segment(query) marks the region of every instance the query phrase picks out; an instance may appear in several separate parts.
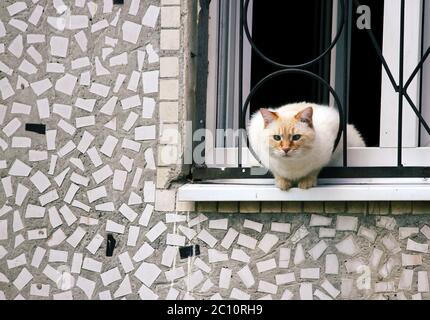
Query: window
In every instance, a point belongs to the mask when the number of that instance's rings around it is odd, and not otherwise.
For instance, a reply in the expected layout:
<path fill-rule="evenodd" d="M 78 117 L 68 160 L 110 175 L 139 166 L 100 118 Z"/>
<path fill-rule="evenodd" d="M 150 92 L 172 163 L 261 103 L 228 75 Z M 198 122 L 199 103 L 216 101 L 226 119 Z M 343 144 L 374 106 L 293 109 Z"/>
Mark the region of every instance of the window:
<path fill-rule="evenodd" d="M 250 178 L 248 169 L 259 165 L 246 144 L 246 134 L 242 139 L 233 133 L 246 126 L 251 114 L 261 107 L 274 107 L 293 102 L 306 101 L 324 104 L 335 104 L 343 111 L 342 124 L 349 122 L 356 125 L 366 140 L 368 148 L 349 148 L 345 153 L 343 167 L 325 169 L 321 176 L 330 178 L 430 177 L 430 92 L 425 88 L 430 82 L 429 63 L 428 59 L 430 40 L 429 26 L 430 20 L 430 6 L 426 0 L 370 0 L 364 1 L 338 0 L 265 1 L 255 0 L 211 0 L 208 9 L 209 20 L 208 35 L 208 55 L 209 61 L 207 87 L 200 94 L 205 96 L 204 122 L 210 134 L 206 136 L 205 155 L 205 164 L 196 165 L 193 177 L 197 179 L 226 178 Z M 371 9 L 371 30 L 361 30 L 355 25 L 359 15 L 356 8 L 364 5 Z"/>

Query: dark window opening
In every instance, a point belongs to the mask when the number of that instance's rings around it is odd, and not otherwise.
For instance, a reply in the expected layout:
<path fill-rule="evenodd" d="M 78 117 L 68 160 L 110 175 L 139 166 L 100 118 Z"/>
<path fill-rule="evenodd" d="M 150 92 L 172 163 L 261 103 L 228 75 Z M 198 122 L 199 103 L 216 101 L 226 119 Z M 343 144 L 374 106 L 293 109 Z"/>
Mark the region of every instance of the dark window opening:
<path fill-rule="evenodd" d="M 351 37 L 351 70 L 349 102 L 349 122 L 355 125 L 362 134 L 366 142 L 369 147 L 378 147 L 380 142 L 381 100 L 381 91 L 382 65 L 369 37 L 366 30 L 357 29 L 354 18 L 353 23 Z M 380 48 L 382 49 L 383 41 L 384 5 L 384 0 L 361 0 L 360 4 L 369 6 L 371 10 L 371 26 Z M 354 5 L 353 12 L 357 12 L 357 7 Z"/>
<path fill-rule="evenodd" d="M 333 0 L 278 1 L 268 6 L 264 1 L 255 0 L 253 7 L 253 19 L 252 30 L 253 40 L 262 53 L 274 61 L 284 64 L 301 64 L 312 60 L 321 54 L 331 43 L 332 35 Z M 357 9 L 355 5 L 352 10 L 350 81 L 349 104 L 349 122 L 355 125 L 363 135 L 368 147 L 378 147 L 380 138 L 381 89 L 382 65 L 374 49 L 366 30 L 361 30 L 356 27 Z M 323 104 L 329 104 L 329 92 L 317 81 L 308 77 L 295 75 L 285 75 L 274 79 L 262 86 L 252 100 L 250 109 L 252 114 L 262 107 L 271 107 L 275 108 L 285 104 L 304 101 Z M 361 5 L 368 5 L 371 9 L 372 28 L 379 46 L 382 50 L 383 40 L 384 0 L 362 0 Z M 253 52 L 251 67 L 251 88 L 261 80 L 278 69 L 263 59 L 257 54 Z M 330 54 L 323 59 L 306 69 L 324 78 L 330 84 Z"/>
<path fill-rule="evenodd" d="M 266 1 L 255 0 L 253 7 L 253 16 L 252 33 L 254 42 L 264 55 L 279 63 L 291 65 L 302 64 L 314 59 L 330 45 L 331 39 L 332 11 L 332 0 L 272 1 L 269 6 Z M 323 89 L 316 81 L 304 76 L 286 75 L 274 79 L 260 89 L 251 102 L 251 114 L 262 107 L 278 107 L 285 104 L 305 101 L 317 103 L 328 103 L 328 90 Z M 275 66 L 267 62 L 257 54 L 253 53 L 251 66 L 251 88 L 266 76 L 278 70 Z M 318 75 L 330 82 L 330 54 L 324 60 L 306 69 Z"/>

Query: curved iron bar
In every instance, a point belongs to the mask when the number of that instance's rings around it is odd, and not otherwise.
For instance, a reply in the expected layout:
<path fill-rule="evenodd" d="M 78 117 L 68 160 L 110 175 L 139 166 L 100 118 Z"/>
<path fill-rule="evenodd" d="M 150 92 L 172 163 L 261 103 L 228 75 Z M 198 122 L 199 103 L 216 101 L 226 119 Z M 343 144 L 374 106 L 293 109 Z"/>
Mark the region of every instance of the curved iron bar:
<path fill-rule="evenodd" d="M 330 53 L 337 44 L 345 28 L 347 21 L 347 8 L 345 0 L 340 0 L 341 11 L 340 11 L 341 15 L 337 33 L 329 47 L 316 58 L 308 62 L 296 65 L 290 65 L 282 64 L 272 60 L 260 51 L 254 42 L 250 33 L 248 25 L 247 13 L 249 9 L 250 0 L 245 0 L 245 5 L 241 0 L 241 34 L 244 31 L 247 38 L 253 50 L 265 61 L 281 69 L 267 76 L 258 83 L 252 90 L 248 96 L 244 105 L 240 108 L 239 125 L 240 129 L 244 129 L 247 130 L 245 121 L 251 100 L 260 87 L 268 81 L 278 76 L 288 74 L 303 74 L 317 80 L 327 88 L 334 97 L 339 114 L 339 127 L 335 143 L 333 149 L 333 153 L 338 146 L 343 133 L 345 129 L 344 120 L 344 109 L 339 97 L 334 89 L 330 85 L 328 82 L 316 74 L 303 69 L 321 61 L 323 59 Z M 247 142 L 248 148 L 255 158 L 259 160 L 249 143 L 248 134 L 247 135 Z M 241 142 L 241 135 L 239 141 L 239 166 L 241 166 Z"/>
<path fill-rule="evenodd" d="M 309 71 L 300 69 L 282 69 L 284 70 L 279 70 L 267 76 L 258 83 L 252 90 L 245 101 L 243 113 L 246 115 L 248 109 L 251 101 L 254 96 L 259 89 L 263 85 L 272 79 L 279 76 L 287 74 L 300 74 L 305 75 L 317 80 L 327 88 L 330 92 L 334 98 L 339 112 L 339 128 L 335 143 L 333 148 L 333 152 L 335 151 L 342 137 L 343 129 L 342 122 L 344 118 L 344 112 L 342 104 L 340 99 L 336 92 L 326 80 L 319 76 Z M 258 157 L 250 145 L 247 137 L 248 147 L 253 156 L 260 162 Z M 241 128 L 249 131 L 245 127 L 245 117 L 242 117 L 241 121 Z"/>
<path fill-rule="evenodd" d="M 251 35 L 249 30 L 247 13 L 249 9 L 250 0 L 246 0 L 245 5 L 245 12 L 243 24 L 244 31 L 247 38 L 253 49 L 262 59 L 271 64 L 279 68 L 286 68 L 295 69 L 304 68 L 312 65 L 320 61 L 328 54 L 329 54 L 336 45 L 341 36 L 346 24 L 346 9 L 345 0 L 340 0 L 341 8 L 341 16 L 340 21 L 338 27 L 338 31 L 335 37 L 329 47 L 322 53 L 317 57 L 310 61 L 301 64 L 293 65 L 288 65 L 277 62 L 271 59 L 259 50 L 257 46 L 254 42 Z"/>

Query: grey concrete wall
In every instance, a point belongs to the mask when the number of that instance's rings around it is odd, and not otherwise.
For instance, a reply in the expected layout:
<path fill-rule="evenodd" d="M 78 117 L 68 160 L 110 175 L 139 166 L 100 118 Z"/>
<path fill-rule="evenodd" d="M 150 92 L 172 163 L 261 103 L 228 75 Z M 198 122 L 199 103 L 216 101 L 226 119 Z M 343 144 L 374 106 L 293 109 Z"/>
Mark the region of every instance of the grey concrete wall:
<path fill-rule="evenodd" d="M 425 299 L 429 297 L 428 278 L 428 243 L 430 236 L 427 225 L 428 203 L 229 203 L 177 203 L 175 188 L 168 186 L 185 172 L 173 155 L 182 153 L 185 121 L 191 118 L 194 106 L 194 61 L 191 54 L 195 47 L 196 2 L 184 0 L 126 0 L 124 5 L 110 6 L 112 1 L 65 0 L 7 1 L 0 3 L 0 105 L 0 299 L 329 299 Z M 47 135 L 25 131 L 27 123 L 44 124 L 50 135 L 56 130 L 55 146 L 47 146 Z M 78 30 L 61 29 L 62 21 L 77 15 L 88 17 L 88 23 Z M 54 56 L 50 44 L 52 37 L 68 38 L 68 49 L 63 57 Z M 154 91 L 143 85 L 142 75 L 152 71 L 160 71 Z M 95 95 L 90 88 L 92 82 L 107 85 L 108 96 Z M 180 248 L 198 245 L 200 253 L 181 258 Z M 94 108 L 86 111 L 78 107 L 77 98 L 94 100 Z M 128 60 L 124 65 L 113 66 L 110 59 L 126 52 Z M 42 79 L 48 79 L 52 86 L 40 95 L 35 86 Z M 94 137 L 89 146 L 90 154 L 80 143 L 85 131 Z M 73 90 L 65 93 L 59 80 L 69 73 L 66 88 L 77 78 Z M 84 33 L 88 41 L 87 51 L 82 51 L 75 37 Z M 117 241 L 112 256 L 106 254 L 109 234 Z M 72 68 L 78 58 L 88 57 L 90 65 L 77 69 Z M 130 109 L 124 108 L 127 98 L 136 96 L 141 101 Z M 113 97 L 118 98 L 112 113 L 102 107 Z M 97 171 L 107 165 L 110 170 L 103 181 L 98 179 Z M 77 147 L 64 156 L 61 148 L 71 142 Z M 58 114 L 58 104 L 65 104 L 72 114 Z M 124 75 L 124 82 L 116 93 L 114 87 L 120 73 Z M 61 64 L 57 73 L 49 72 L 48 62 Z M 371 280 L 369 289 L 357 284 L 364 276 Z M 137 152 L 123 147 L 124 141 L 140 147 Z M 133 74 L 139 78 L 137 88 L 128 85 Z M 92 117 L 87 126 L 80 127 L 80 117 Z M 155 134 L 140 133 L 148 126 L 155 126 Z M 144 98 L 155 99 L 154 113 L 149 104 L 143 102 Z M 100 155 L 100 162 L 90 160 L 94 149 Z M 35 34 L 41 36 L 43 43 L 30 43 Z M 122 127 L 133 115 L 136 119 L 129 128 Z M 123 27 L 135 22 L 133 30 L 123 33 Z M 138 63 L 138 53 L 145 56 L 141 70 Z M 129 38 L 136 29 L 140 30 L 135 42 Z M 88 71 L 92 81 L 87 85 L 83 79 Z M 177 137 L 165 132 L 179 128 Z M 43 108 L 43 99 L 48 99 L 49 107 Z M 147 45 L 153 45 L 155 57 Z M 95 66 L 97 56 L 102 66 Z M 68 168 L 63 180 L 60 175 Z M 37 11 L 43 9 L 38 20 Z"/>

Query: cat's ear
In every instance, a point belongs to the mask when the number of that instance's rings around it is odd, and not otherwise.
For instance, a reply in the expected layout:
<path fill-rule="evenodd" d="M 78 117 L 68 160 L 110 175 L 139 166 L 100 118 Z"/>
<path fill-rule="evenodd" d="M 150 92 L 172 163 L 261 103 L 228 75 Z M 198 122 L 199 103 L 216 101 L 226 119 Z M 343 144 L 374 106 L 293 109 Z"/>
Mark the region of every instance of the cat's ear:
<path fill-rule="evenodd" d="M 295 116 L 296 119 L 302 122 L 307 123 L 312 129 L 313 125 L 313 108 L 311 107 L 309 107 L 300 112 Z"/>
<path fill-rule="evenodd" d="M 261 108 L 260 111 L 263 117 L 265 123 L 265 127 L 266 127 L 272 123 L 272 122 L 276 121 L 279 117 L 276 113 L 264 108 Z"/>

